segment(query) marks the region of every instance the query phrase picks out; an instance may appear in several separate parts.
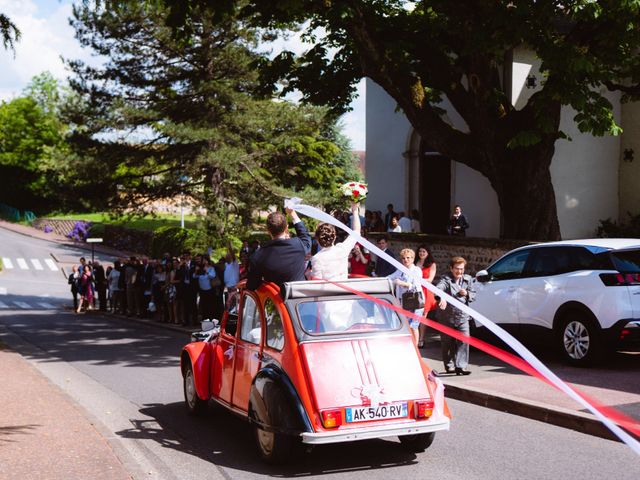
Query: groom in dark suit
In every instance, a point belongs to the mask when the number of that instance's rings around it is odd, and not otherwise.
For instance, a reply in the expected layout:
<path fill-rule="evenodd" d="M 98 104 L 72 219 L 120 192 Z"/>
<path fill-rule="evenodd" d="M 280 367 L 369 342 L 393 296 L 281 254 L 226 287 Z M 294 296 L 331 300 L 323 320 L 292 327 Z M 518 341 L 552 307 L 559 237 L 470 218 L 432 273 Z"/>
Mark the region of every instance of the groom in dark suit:
<path fill-rule="evenodd" d="M 256 290 L 264 282 L 274 282 L 281 286 L 284 282 L 305 280 L 306 255 L 310 252 L 312 240 L 304 224 L 299 218 L 296 212 L 287 208 L 285 213 L 290 214 L 298 237 L 288 238 L 288 225 L 286 216 L 280 212 L 272 212 L 267 219 L 267 228 L 272 240 L 256 251 L 250 258 L 246 289 Z"/>

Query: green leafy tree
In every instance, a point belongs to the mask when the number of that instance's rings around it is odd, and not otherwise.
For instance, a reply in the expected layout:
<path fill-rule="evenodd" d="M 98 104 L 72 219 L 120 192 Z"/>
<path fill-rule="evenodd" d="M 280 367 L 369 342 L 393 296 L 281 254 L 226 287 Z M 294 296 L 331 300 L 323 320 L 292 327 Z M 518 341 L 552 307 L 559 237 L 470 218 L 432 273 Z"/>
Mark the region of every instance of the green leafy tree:
<path fill-rule="evenodd" d="M 55 198 L 55 184 L 50 174 L 52 170 L 52 159 L 60 149 L 64 149 L 64 139 L 66 127 L 60 120 L 57 112 L 61 96 L 59 84 L 49 73 L 44 73 L 33 78 L 21 96 L 9 101 L 0 103 L 0 178 L 9 179 L 0 190 L 0 201 L 24 209 L 39 211 L 46 211 L 53 206 L 50 199 Z"/>
<path fill-rule="evenodd" d="M 230 214 L 236 213 L 246 221 L 256 209 L 282 203 L 282 197 L 309 187 L 316 192 L 331 189 L 344 173 L 340 150 L 323 132 L 332 122 L 326 110 L 318 107 L 301 107 L 259 95 L 259 81 L 254 65 L 263 58 L 254 51 L 259 38 L 257 33 L 223 11 L 195 6 L 191 13 L 198 18 L 186 34 L 179 36 L 167 24 L 170 12 L 152 2 L 145 4 L 135 2 L 103 6 L 85 2 L 74 8 L 73 26 L 81 43 L 108 59 L 103 67 L 95 67 L 76 61 L 68 62 L 76 75 L 70 82 L 80 99 L 66 114 L 75 128 L 71 138 L 76 154 L 65 166 L 63 176 L 70 179 L 75 191 L 85 192 L 87 198 L 124 210 L 139 208 L 157 199 L 176 198 L 185 193 L 207 209 L 205 222 L 211 233 L 219 237 L 230 227 Z M 91 196 L 91 189 L 101 193 Z"/>
<path fill-rule="evenodd" d="M 635 100 L 640 92 L 640 1 L 581 0 L 543 1 L 426 0 L 411 2 L 396 0 L 282 0 L 275 2 L 256 0 L 245 2 L 221 1 L 228 9 L 241 8 L 247 22 L 273 30 L 303 25 L 314 46 L 299 57 L 288 51 L 262 66 L 267 80 L 287 79 L 285 91 L 299 89 L 310 102 L 329 105 L 336 111 L 344 109 L 354 94 L 356 81 L 366 76 L 374 81 L 391 96 L 426 143 L 443 154 L 486 175 L 497 194 L 504 220 L 504 237 L 548 240 L 560 238 L 555 196 L 549 170 L 557 140 L 565 136 L 559 129 L 561 107 L 570 105 L 577 112 L 574 119 L 580 131 L 600 135 L 615 135 L 621 131 L 613 119 L 612 106 L 600 89 L 622 90 L 625 100 Z M 521 109 L 514 109 L 502 78 L 515 47 L 527 46 L 542 60 L 543 84 Z M 190 29 L 193 7 L 210 3 L 204 0 L 164 1 L 173 6 L 170 18 L 178 31 Z M 442 101 L 447 99 L 469 128 L 462 132 L 445 120 Z"/>

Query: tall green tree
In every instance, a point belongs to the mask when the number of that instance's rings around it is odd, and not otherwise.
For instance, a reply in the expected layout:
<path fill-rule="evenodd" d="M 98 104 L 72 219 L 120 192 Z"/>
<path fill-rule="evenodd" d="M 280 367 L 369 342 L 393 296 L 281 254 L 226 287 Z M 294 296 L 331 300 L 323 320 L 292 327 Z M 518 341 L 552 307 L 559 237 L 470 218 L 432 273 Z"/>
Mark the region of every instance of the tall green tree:
<path fill-rule="evenodd" d="M 0 201 L 19 208 L 46 212 L 52 205 L 50 200 L 54 197 L 55 183 L 51 175 L 53 158 L 58 150 L 64 150 L 66 126 L 61 122 L 58 113 L 61 96 L 59 83 L 47 72 L 33 78 L 20 97 L 0 103 L 0 178 L 7 179 L 0 190 Z"/>
<path fill-rule="evenodd" d="M 640 2 L 604 0 L 531 1 L 437 0 L 406 1 L 400 0 L 293 0 L 236 2 L 230 0 L 219 2 L 229 9 L 239 8 L 249 23 L 274 30 L 302 25 L 314 46 L 300 57 L 286 51 L 264 66 L 270 80 L 285 78 L 287 89 L 299 89 L 309 102 L 331 105 L 334 110 L 343 110 L 353 96 L 356 82 L 367 76 L 383 88 L 395 101 L 424 141 L 439 152 L 486 175 L 496 193 L 504 216 L 504 237 L 549 240 L 560 238 L 555 196 L 549 169 L 557 140 L 565 136 L 559 129 L 561 107 L 570 106 L 577 112 L 574 119 L 580 131 L 600 135 L 616 135 L 620 130 L 614 121 L 612 107 L 601 89 L 622 90 L 625 100 L 636 100 L 640 91 Z M 521 109 L 515 109 L 510 101 L 509 82 L 503 82 L 515 48 L 522 46 L 531 49 L 542 60 L 543 84 Z M 164 0 L 173 7 L 171 18 L 178 31 L 191 26 L 193 8 L 210 4 L 204 0 L 186 0 L 178 5 Z M 441 101 L 447 100 L 462 118 L 468 129 L 459 130 L 446 121 Z"/>
<path fill-rule="evenodd" d="M 309 188 L 330 191 L 345 174 L 339 149 L 323 132 L 331 122 L 326 110 L 315 107 L 301 107 L 259 95 L 259 80 L 254 65 L 263 58 L 255 52 L 259 34 L 223 11 L 195 6 L 192 13 L 197 19 L 185 35 L 178 36 L 167 26 L 169 11 L 153 2 L 97 6 L 91 1 L 75 6 L 72 23 L 80 42 L 108 60 L 101 68 L 74 61 L 68 62 L 76 76 L 70 81 L 80 100 L 67 114 L 75 129 L 71 139 L 78 155 L 66 165 L 65 177 L 77 172 L 73 180 L 77 189 L 90 198 L 92 188 L 101 193 L 95 199 L 121 209 L 139 208 L 157 199 L 177 198 L 182 194 L 189 195 L 207 209 L 207 224 L 216 235 L 222 235 L 228 226 L 229 213 L 237 213 L 246 219 L 255 209 L 283 203 L 280 196 Z"/>

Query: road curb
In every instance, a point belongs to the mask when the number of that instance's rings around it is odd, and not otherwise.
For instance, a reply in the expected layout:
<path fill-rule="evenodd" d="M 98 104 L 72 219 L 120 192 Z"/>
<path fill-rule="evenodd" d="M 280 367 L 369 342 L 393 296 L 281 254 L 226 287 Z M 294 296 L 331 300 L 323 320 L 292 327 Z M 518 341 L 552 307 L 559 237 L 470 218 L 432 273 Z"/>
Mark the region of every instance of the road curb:
<path fill-rule="evenodd" d="M 500 394 L 475 388 L 468 388 L 450 384 L 445 384 L 446 397 L 520 416 L 580 432 L 586 434 L 610 440 L 621 441 L 605 425 L 592 415 L 586 413 L 573 411 L 559 407 L 551 408 L 545 404 L 519 398 L 504 394 Z"/>

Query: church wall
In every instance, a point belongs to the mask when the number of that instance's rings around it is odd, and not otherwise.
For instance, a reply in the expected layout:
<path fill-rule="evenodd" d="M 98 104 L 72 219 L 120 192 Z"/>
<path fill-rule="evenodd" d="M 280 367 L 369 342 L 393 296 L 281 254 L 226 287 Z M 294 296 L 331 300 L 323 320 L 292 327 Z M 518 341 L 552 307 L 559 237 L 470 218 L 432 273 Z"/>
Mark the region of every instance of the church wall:
<path fill-rule="evenodd" d="M 621 138 L 619 169 L 619 182 L 620 186 L 619 203 L 619 220 L 627 224 L 629 220 L 628 212 L 632 215 L 640 215 L 640 102 L 624 103 L 621 108 L 623 134 Z M 624 149 L 629 149 L 633 150 L 633 159 L 624 159 Z"/>

